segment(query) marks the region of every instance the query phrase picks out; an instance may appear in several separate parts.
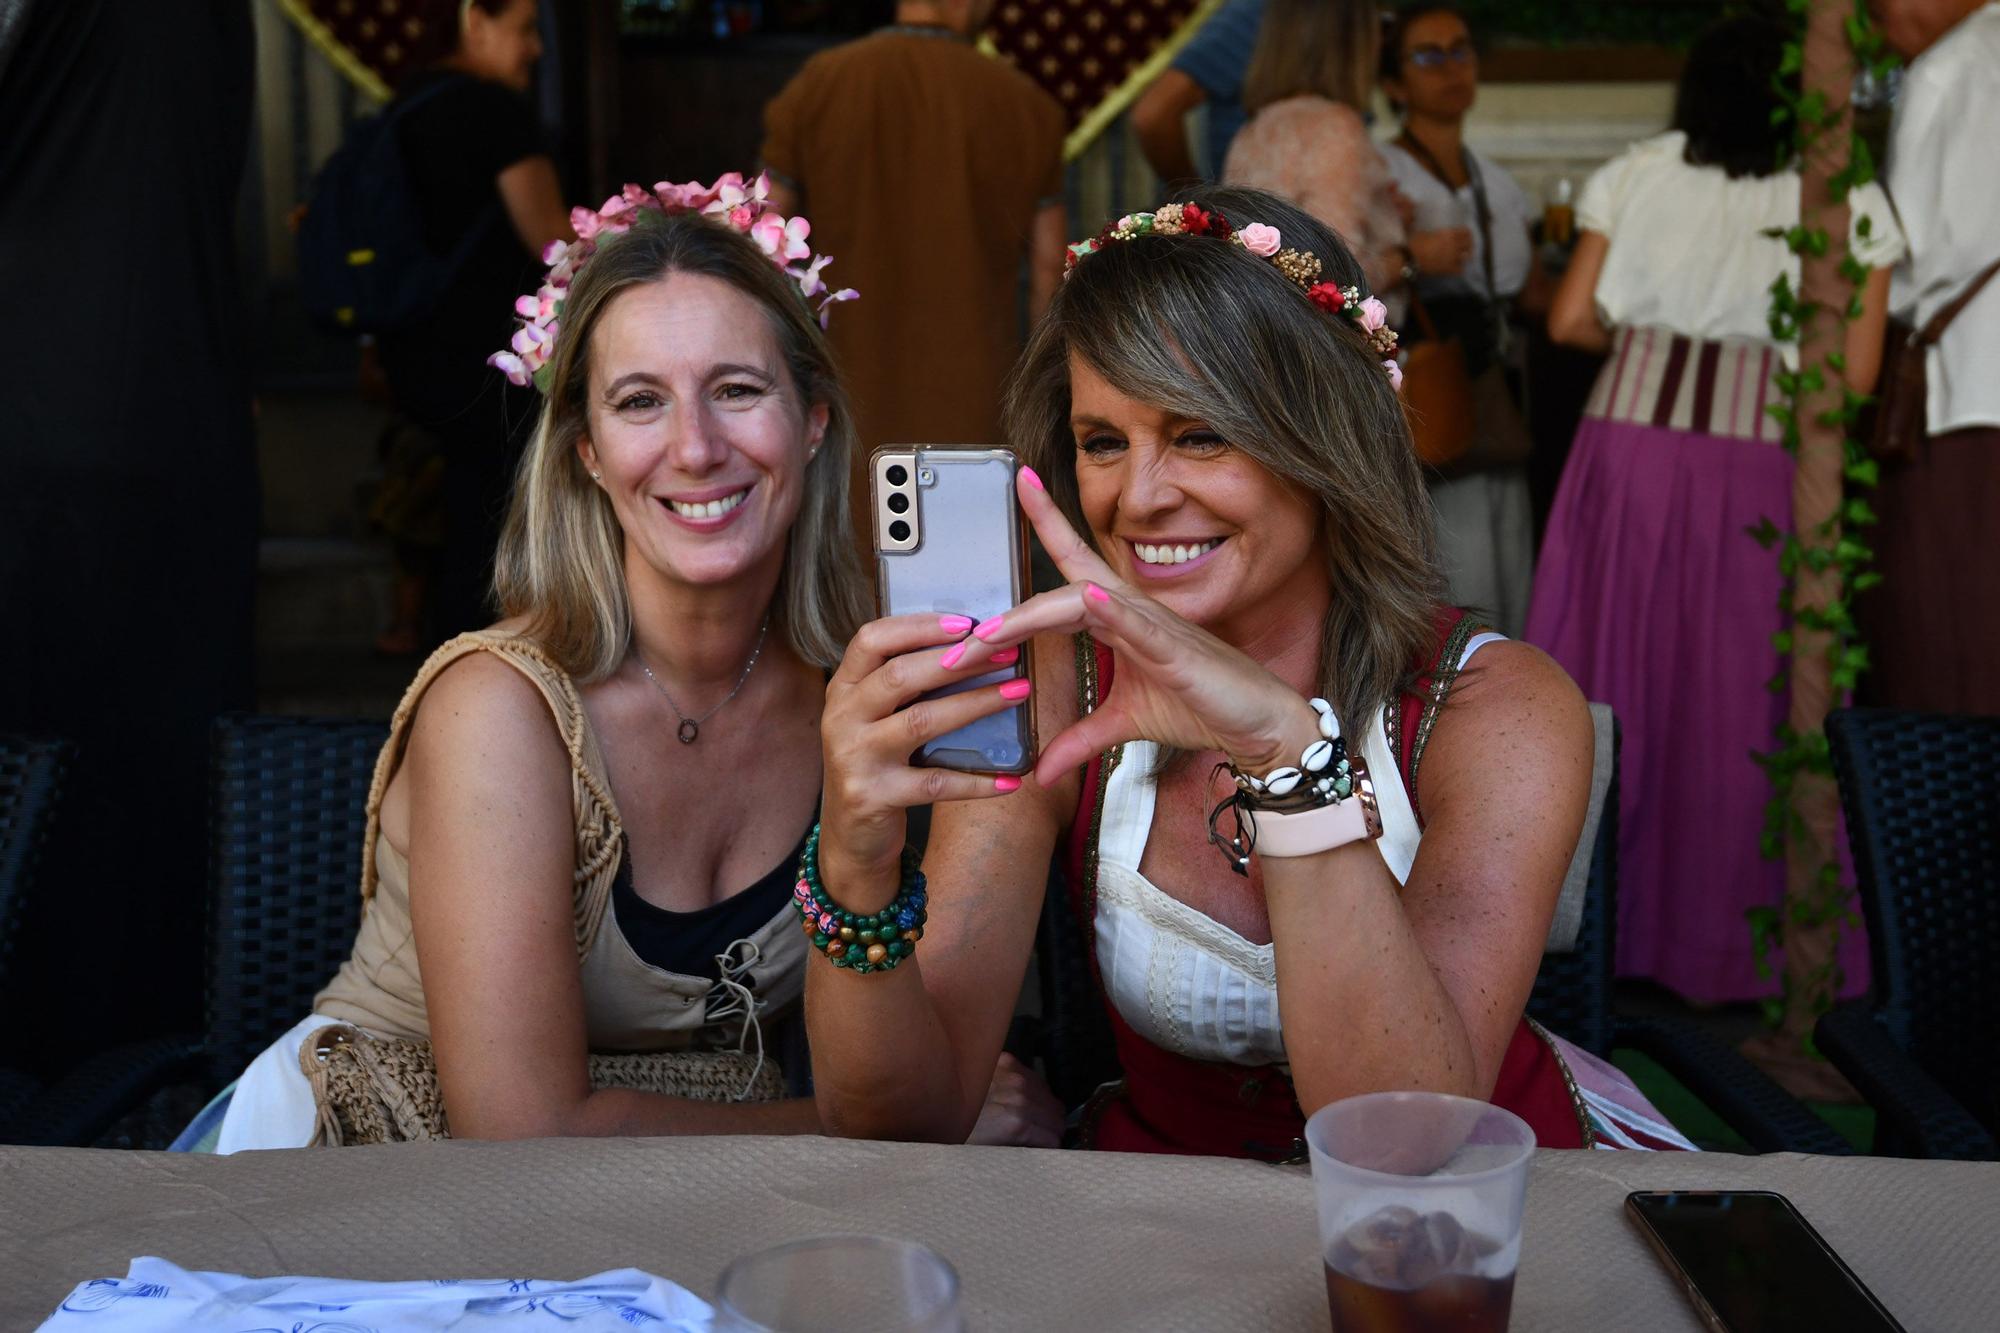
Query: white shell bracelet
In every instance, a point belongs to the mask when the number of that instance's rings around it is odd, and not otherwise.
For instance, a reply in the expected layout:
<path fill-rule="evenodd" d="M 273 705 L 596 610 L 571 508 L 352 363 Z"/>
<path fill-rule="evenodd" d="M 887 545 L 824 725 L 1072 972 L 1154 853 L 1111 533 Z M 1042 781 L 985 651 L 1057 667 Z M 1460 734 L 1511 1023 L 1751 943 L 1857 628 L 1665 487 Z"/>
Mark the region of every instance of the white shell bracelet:
<path fill-rule="evenodd" d="M 1326 699 L 1314 697 L 1308 701 L 1316 714 L 1321 738 L 1306 748 L 1297 766 L 1283 766 L 1262 777 L 1234 772 L 1235 781 L 1240 790 L 1254 797 L 1281 798 L 1299 796 L 1321 805 L 1337 803 L 1347 798 L 1354 790 L 1353 775 L 1338 721 L 1331 704 Z"/>

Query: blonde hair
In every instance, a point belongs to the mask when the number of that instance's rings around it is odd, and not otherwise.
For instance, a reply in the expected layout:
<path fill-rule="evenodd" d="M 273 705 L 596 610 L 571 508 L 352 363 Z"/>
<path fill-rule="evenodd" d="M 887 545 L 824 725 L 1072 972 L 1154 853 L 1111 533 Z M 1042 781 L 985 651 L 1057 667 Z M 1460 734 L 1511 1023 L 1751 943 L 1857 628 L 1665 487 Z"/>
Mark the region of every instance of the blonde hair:
<path fill-rule="evenodd" d="M 1248 457 L 1319 500 L 1326 561 L 1334 594 L 1320 637 L 1319 689 L 1354 735 L 1403 688 L 1437 649 L 1437 616 L 1444 602 L 1429 501 L 1398 396 L 1355 324 L 1318 308 L 1270 261 L 1215 238 L 1155 234 L 1104 247 L 1078 264 L 1037 326 L 1009 388 L 1006 413 L 1010 439 L 1081 533 L 1090 531 L 1081 509 L 1070 415 L 1069 358 L 1075 353 L 1127 397 L 1207 424 Z M 1241 227 L 1254 221 L 1279 228 L 1286 246 L 1317 255 L 1326 280 L 1367 289 L 1359 265 L 1331 230 L 1295 206 L 1265 191 L 1227 187 L 1194 191 L 1192 201 Z"/>
<path fill-rule="evenodd" d="M 825 405 L 828 421 L 818 452 L 806 465 L 802 506 L 787 540 L 784 568 L 774 599 L 774 623 L 799 658 L 826 669 L 837 664 L 853 631 L 868 616 L 864 586 L 848 527 L 849 459 L 856 446 L 852 417 L 826 338 L 795 286 L 749 238 L 697 215 L 666 216 L 642 211 L 628 232 L 598 237 L 598 249 L 569 288 L 539 423 L 520 463 L 495 562 L 494 586 L 504 617 L 525 619 L 524 633 L 581 683 L 602 679 L 615 670 L 628 650 L 632 612 L 624 575 L 624 536 L 607 495 L 593 483 L 576 449 L 588 432 L 589 347 L 596 325 L 618 294 L 677 272 L 704 274 L 726 282 L 762 305 L 803 405 Z"/>
<path fill-rule="evenodd" d="M 1381 25 L 1378 6 L 1371 0 L 1268 0 L 1243 82 L 1241 105 L 1252 115 L 1274 102 L 1301 95 L 1321 96 L 1365 113 L 1370 103 L 1381 46 Z"/>

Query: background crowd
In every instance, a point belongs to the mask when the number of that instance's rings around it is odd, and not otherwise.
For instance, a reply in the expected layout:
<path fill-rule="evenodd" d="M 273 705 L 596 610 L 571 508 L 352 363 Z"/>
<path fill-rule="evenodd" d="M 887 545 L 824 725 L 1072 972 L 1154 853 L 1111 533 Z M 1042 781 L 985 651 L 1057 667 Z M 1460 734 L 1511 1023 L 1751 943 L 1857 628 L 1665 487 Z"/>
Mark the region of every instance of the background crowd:
<path fill-rule="evenodd" d="M 1768 782 L 1756 763 L 1786 708 L 1763 684 L 1778 670 L 1779 570 L 1747 530 L 1789 516 L 1792 467 L 1766 411 L 1795 352 L 1771 336 L 1769 288 L 1799 267 L 1774 234 L 1799 223 L 1798 177 L 1780 97 L 1783 29 L 1755 14 L 1717 23 L 1687 50 L 1671 124 L 1600 166 L 1576 197 L 1573 233 L 1472 140 L 1484 36 L 1450 3 L 1382 10 L 1367 0 L 1229 0 L 1203 24 L 1131 107 L 1132 132 L 1163 186 L 1209 181 L 1283 194 L 1346 241 L 1412 352 L 1453 346 L 1471 421 L 1426 475 L 1452 601 L 1545 651 L 1624 726 L 1622 970 L 1705 1004 L 1762 996 L 1743 912 L 1779 900 L 1783 869 L 1758 854 Z M 253 39 L 246 0 L 175 7 L 47 0 L 0 10 L 0 290 L 18 318 L 0 444 L 0 731 L 61 735 L 77 746 L 71 791 L 5 973 L 3 1062 L 52 1073 L 117 1040 L 198 1026 L 207 726 L 218 713 L 253 708 L 253 597 L 257 552 L 256 400 L 236 215 L 250 132 Z M 829 341 L 853 407 L 852 540 L 868 553 L 866 454 L 886 443 L 999 441 L 1005 379 L 1061 279 L 1064 248 L 1111 219 L 1073 214 L 1064 178 L 1065 110 L 1023 74 L 975 49 L 991 3 L 898 3 L 883 29 L 813 55 L 763 108 L 756 132 L 777 210 L 811 217 L 813 248 L 838 256 L 831 279 L 865 293 L 833 318 Z M 400 82 L 384 114 L 426 248 L 452 259 L 419 314 L 356 344 L 364 380 L 392 412 L 374 518 L 394 544 L 399 578 L 378 646 L 405 659 L 493 621 L 493 552 L 537 400 L 487 368 L 549 242 L 574 239 L 567 206 L 605 182 L 563 179 L 536 94 L 551 17 L 533 0 L 449 4 L 455 37 Z M 1926 711 L 2000 714 L 2000 587 L 1981 540 L 2000 493 L 2000 282 L 1960 311 L 1931 354 L 1924 451 L 1882 472 L 1879 591 L 1862 607 L 1873 657 L 1863 697 Z M 2000 123 L 2000 6 L 1969 0 L 1875 0 L 1890 43 L 1905 60 L 1879 188 L 1854 193 L 1852 254 L 1868 272 L 1844 357 L 1848 387 L 1873 390 L 1891 316 L 1922 325 L 2000 258 L 2000 178 L 1987 163 Z M 1604 358 L 1583 394 L 1548 374 L 1562 347 Z M 1530 474 L 1554 458 L 1561 481 L 1540 531 Z M 1848 979 L 1865 983 L 1862 954 L 1849 934 Z"/>

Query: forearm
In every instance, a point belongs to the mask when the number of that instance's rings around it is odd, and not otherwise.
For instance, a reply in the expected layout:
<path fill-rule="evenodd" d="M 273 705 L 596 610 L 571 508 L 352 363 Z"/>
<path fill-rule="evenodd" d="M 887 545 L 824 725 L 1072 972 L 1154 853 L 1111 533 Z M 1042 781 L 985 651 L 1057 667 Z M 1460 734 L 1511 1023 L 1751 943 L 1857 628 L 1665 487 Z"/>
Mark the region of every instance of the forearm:
<path fill-rule="evenodd" d="M 949 1033 L 923 981 L 920 958 L 914 955 L 892 971 L 858 975 L 817 958 L 808 958 L 806 1001 L 818 1116 L 829 1134 L 852 1138 L 963 1143 L 977 1117 L 978 1102 L 967 1108 Z"/>
<path fill-rule="evenodd" d="M 1399 899 L 1401 888 L 1371 840 L 1304 857 L 1265 859 L 1262 864 L 1273 937 L 1283 1035 L 1301 1106 L 1308 1113 L 1341 1098 L 1373 1091 L 1421 1088 L 1483 1098 L 1490 1092 L 1490 1079 L 1479 1070 L 1466 1024 L 1420 946 Z"/>

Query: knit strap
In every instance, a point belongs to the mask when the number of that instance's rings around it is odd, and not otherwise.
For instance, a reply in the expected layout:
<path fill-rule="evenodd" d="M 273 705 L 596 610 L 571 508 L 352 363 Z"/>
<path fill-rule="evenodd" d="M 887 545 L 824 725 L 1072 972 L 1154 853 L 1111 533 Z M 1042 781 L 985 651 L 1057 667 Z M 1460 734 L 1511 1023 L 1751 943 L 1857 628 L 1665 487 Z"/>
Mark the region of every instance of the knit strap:
<path fill-rule="evenodd" d="M 604 917 L 624 843 L 622 824 L 601 756 L 577 691 L 566 672 L 540 647 L 527 639 L 501 632 L 483 631 L 460 635 L 438 648 L 420 669 L 394 713 L 388 739 L 379 755 L 367 801 L 361 890 L 364 906 L 372 900 L 378 880 L 376 861 L 382 799 L 403 758 L 412 719 L 427 689 L 446 668 L 474 652 L 486 652 L 511 666 L 535 684 L 548 705 L 568 753 L 572 774 L 572 804 L 575 839 L 573 922 L 579 958 L 588 955 Z"/>

